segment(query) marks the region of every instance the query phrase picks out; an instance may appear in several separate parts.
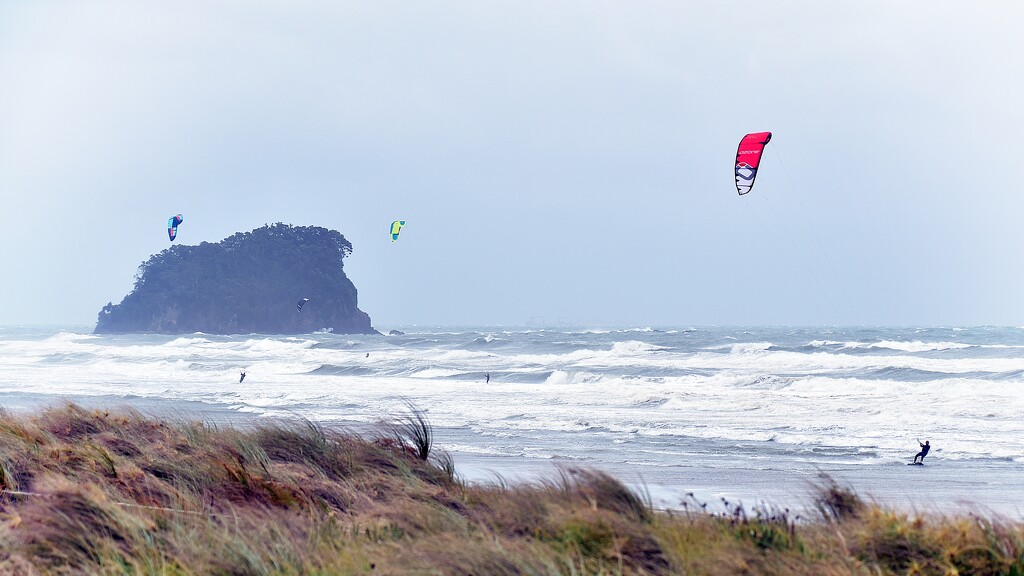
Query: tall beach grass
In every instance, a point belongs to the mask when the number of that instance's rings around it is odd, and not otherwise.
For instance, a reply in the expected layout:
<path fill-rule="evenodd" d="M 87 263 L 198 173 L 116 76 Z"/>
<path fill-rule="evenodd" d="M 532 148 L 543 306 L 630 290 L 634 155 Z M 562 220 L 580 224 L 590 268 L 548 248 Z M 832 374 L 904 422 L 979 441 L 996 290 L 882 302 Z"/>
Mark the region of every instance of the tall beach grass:
<path fill-rule="evenodd" d="M 654 510 L 648 498 L 601 471 L 569 467 L 533 483 L 468 485 L 458 478 L 455 461 L 436 446 L 427 415 L 414 407 L 371 435 L 300 419 L 277 421 L 244 428 L 148 417 L 132 410 L 89 410 L 70 404 L 26 416 L 0 415 L 0 574 L 449 574 L 453 575 L 808 574 L 966 574 L 1024 576 L 1024 527 L 983 513 L 949 517 L 911 514 L 866 503 L 850 488 L 823 477 L 817 488 L 815 517 L 805 518 L 767 504 L 749 507 L 733 502 L 701 502 L 691 496 L 675 510 Z"/>

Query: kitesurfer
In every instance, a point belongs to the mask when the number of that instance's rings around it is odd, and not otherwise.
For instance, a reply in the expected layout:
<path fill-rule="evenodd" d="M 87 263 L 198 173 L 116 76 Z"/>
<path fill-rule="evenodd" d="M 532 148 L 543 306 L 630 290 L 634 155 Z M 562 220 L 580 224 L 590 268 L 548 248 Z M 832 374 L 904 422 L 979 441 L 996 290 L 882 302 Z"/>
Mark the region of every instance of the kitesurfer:
<path fill-rule="evenodd" d="M 490 374 L 488 373 L 486 373 L 485 376 L 485 383 L 489 383 L 490 378 Z"/>
<path fill-rule="evenodd" d="M 244 380 L 246 376 L 246 374 L 243 370 L 240 374 L 240 378 L 239 383 L 242 383 Z"/>
<path fill-rule="evenodd" d="M 918 440 L 919 444 L 921 447 L 921 451 L 915 455 L 914 460 L 914 464 L 918 463 L 918 458 L 920 458 L 920 463 L 923 464 L 923 459 L 928 453 L 930 449 L 930 445 L 927 439 L 923 444 Z"/>

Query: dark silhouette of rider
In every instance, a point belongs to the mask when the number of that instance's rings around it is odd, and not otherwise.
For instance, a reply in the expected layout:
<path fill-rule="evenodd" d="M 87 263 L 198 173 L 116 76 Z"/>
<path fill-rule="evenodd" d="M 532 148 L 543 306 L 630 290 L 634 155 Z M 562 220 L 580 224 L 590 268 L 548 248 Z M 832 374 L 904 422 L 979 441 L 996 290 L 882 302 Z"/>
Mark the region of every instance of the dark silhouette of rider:
<path fill-rule="evenodd" d="M 243 370 L 240 374 L 240 378 L 239 383 L 240 383 L 245 380 L 246 374 Z"/>
<path fill-rule="evenodd" d="M 485 376 L 485 383 L 489 383 L 490 378 L 490 374 L 488 373 L 486 373 Z"/>
<path fill-rule="evenodd" d="M 923 444 L 918 440 L 919 444 L 922 448 L 920 452 L 915 455 L 914 459 L 914 463 L 918 463 L 918 458 L 920 458 L 920 463 L 924 464 L 923 463 L 923 459 L 928 453 L 930 449 L 930 445 L 928 439 Z"/>

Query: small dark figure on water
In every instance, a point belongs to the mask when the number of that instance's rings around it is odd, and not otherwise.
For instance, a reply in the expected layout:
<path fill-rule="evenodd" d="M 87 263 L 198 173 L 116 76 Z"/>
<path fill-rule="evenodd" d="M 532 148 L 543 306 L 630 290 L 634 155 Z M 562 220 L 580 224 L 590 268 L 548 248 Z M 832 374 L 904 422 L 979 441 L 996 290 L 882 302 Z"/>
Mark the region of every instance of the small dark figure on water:
<path fill-rule="evenodd" d="M 486 373 L 485 376 L 485 383 L 489 383 L 490 378 L 490 374 L 488 373 Z"/>
<path fill-rule="evenodd" d="M 367 352 L 365 357 L 367 358 L 369 357 L 369 353 Z"/>
<path fill-rule="evenodd" d="M 930 449 L 930 445 L 928 439 L 923 444 L 918 440 L 919 444 L 921 447 L 921 451 L 915 455 L 914 459 L 914 463 L 918 463 L 918 458 L 920 458 L 920 463 L 924 464 L 923 463 L 923 459 L 928 453 Z"/>
<path fill-rule="evenodd" d="M 243 370 L 240 374 L 240 378 L 239 383 L 243 382 L 246 376 L 246 374 Z"/>

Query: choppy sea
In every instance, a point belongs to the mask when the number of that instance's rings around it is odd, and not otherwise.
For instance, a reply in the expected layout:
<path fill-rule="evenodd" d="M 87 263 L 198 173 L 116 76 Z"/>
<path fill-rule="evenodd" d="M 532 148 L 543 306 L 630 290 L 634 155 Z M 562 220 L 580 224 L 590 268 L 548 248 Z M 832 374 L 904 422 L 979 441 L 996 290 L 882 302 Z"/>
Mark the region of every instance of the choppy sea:
<path fill-rule="evenodd" d="M 1 326 L 0 331 L 0 403 L 13 410 L 65 400 L 202 406 L 241 416 L 300 416 L 321 421 L 368 424 L 405 413 L 409 402 L 425 411 L 444 448 L 479 467 L 491 461 L 500 469 L 530 468 L 541 462 L 574 463 L 636 473 L 667 485 L 674 476 L 699 482 L 721 468 L 748 475 L 887 467 L 895 474 L 926 438 L 934 447 L 927 459 L 955 479 L 957 467 L 975 476 L 989 469 L 1024 496 L 1024 327 L 915 328 L 858 328 L 692 327 L 603 330 L 478 327 L 457 328 L 399 327 L 404 336 L 304 335 L 91 335 L 89 327 Z"/>

